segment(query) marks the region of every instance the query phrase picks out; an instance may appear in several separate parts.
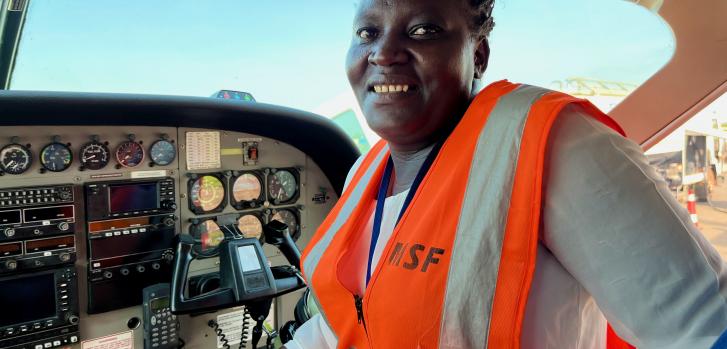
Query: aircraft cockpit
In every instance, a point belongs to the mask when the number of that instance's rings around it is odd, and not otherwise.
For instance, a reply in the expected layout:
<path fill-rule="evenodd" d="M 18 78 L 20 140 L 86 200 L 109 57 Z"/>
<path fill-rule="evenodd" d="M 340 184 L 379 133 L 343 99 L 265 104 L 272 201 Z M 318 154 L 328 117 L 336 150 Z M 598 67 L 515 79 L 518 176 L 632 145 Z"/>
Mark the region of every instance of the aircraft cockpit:
<path fill-rule="evenodd" d="M 296 304 L 301 292 L 278 298 L 274 308 L 270 302 L 255 318 L 243 310 L 215 312 L 244 303 L 226 298 L 215 306 L 209 295 L 228 280 L 221 274 L 230 260 L 227 241 L 246 241 L 243 270 L 267 270 L 244 280 L 247 287 L 258 291 L 256 298 L 282 294 L 281 286 L 275 287 L 273 274 L 288 273 L 293 282 L 290 292 L 305 286 L 297 268 L 278 268 L 291 263 L 275 245 L 271 226 L 281 222 L 292 246 L 304 245 L 338 199 L 348 168 L 357 159 L 358 151 L 342 132 L 321 117 L 293 110 L 231 99 L 146 97 L 93 94 L 9 93 L 2 95 L 3 115 L 0 139 L 10 140 L 0 148 L 0 213 L 0 274 L 3 328 L 0 348 L 20 348 L 53 343 L 71 347 L 91 337 L 102 344 L 113 331 L 113 342 L 145 340 L 145 346 L 166 348 L 180 344 L 178 331 L 190 328 L 206 328 L 207 336 L 192 336 L 182 339 L 190 347 L 214 347 L 218 330 L 229 341 L 250 336 L 260 314 L 266 331 L 274 331 L 273 322 L 292 317 L 281 312 Z M 174 265 L 177 242 L 180 231 L 189 241 L 189 257 L 178 289 L 171 286 Z M 184 302 L 173 308 L 172 290 L 184 293 Z M 203 305 L 191 304 L 200 294 L 207 297 Z M 277 291 L 261 294 L 259 288 Z"/>
<path fill-rule="evenodd" d="M 350 168 L 381 139 L 369 126 L 341 66 L 352 35 L 348 31 L 355 8 L 352 2 L 329 1 L 324 4 L 256 4 L 226 0 L 219 3 L 126 1 L 103 5 L 96 1 L 0 0 L 0 349 L 73 349 L 280 348 L 308 317 L 311 300 L 301 265 L 301 254 L 344 196 Z M 489 39 L 493 54 L 481 87 L 504 78 L 540 85 L 590 101 L 621 123 L 628 138 L 639 144 L 675 199 L 687 209 L 692 220 L 722 257 L 727 259 L 727 183 L 727 29 L 725 1 L 627 0 L 572 1 L 497 0 L 494 6 L 497 28 Z"/>

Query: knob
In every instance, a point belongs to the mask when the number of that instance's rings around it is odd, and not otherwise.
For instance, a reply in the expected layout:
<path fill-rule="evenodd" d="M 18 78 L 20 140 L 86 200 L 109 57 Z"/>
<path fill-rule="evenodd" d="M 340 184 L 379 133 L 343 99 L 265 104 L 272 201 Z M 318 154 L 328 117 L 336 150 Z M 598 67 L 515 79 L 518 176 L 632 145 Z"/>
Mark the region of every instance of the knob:
<path fill-rule="evenodd" d="M 67 231 L 70 227 L 70 225 L 66 222 L 62 222 L 57 225 L 58 229 L 62 231 Z"/>
<path fill-rule="evenodd" d="M 63 262 L 67 262 L 71 259 L 71 255 L 68 253 L 62 253 L 59 255 L 59 259 Z"/>
<path fill-rule="evenodd" d="M 121 275 L 126 276 L 130 274 L 130 270 L 127 268 L 121 268 L 120 270 L 120 274 L 123 274 Z"/>
<path fill-rule="evenodd" d="M 170 251 L 164 251 L 162 255 L 162 259 L 166 262 L 171 263 L 174 259 L 174 253 Z"/>
<path fill-rule="evenodd" d="M 145 268 L 143 265 L 137 265 L 136 267 L 136 271 L 140 273 L 144 273 L 146 269 Z"/>
<path fill-rule="evenodd" d="M 165 200 L 161 202 L 161 208 L 165 210 L 174 211 L 177 209 L 177 204 L 172 200 Z"/>
<path fill-rule="evenodd" d="M 17 261 L 13 260 L 9 260 L 5 263 L 5 267 L 9 270 L 15 270 L 17 267 L 18 266 Z"/>
<path fill-rule="evenodd" d="M 168 218 L 164 218 L 163 223 L 165 226 L 169 227 L 173 227 L 175 224 L 175 219 L 172 217 L 166 217 Z"/>
<path fill-rule="evenodd" d="M 65 190 L 61 190 L 60 192 L 59 190 L 59 198 L 64 201 L 67 201 L 72 199 L 72 195 L 70 191 Z"/>
<path fill-rule="evenodd" d="M 67 315 L 66 316 L 66 321 L 71 324 L 74 325 L 78 324 L 79 322 L 79 317 L 73 314 L 69 314 Z"/>
<path fill-rule="evenodd" d="M 161 266 L 158 262 L 154 262 L 152 265 L 152 269 L 157 270 L 158 270 L 162 267 Z"/>
<path fill-rule="evenodd" d="M 105 271 L 103 274 L 103 276 L 107 279 L 111 279 L 113 277 L 113 273 L 110 271 Z"/>
<path fill-rule="evenodd" d="M 12 228 L 6 228 L 3 233 L 4 233 L 5 236 L 9 238 L 14 236 L 15 234 L 15 230 Z"/>

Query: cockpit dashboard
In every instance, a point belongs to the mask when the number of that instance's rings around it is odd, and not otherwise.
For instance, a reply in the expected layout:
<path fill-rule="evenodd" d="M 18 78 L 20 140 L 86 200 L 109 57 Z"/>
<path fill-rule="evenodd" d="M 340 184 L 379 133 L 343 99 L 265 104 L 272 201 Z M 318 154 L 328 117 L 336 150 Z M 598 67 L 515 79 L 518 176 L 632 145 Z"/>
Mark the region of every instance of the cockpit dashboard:
<path fill-rule="evenodd" d="M 217 288 L 220 242 L 240 237 L 264 240 L 263 226 L 273 220 L 285 223 L 300 249 L 304 247 L 339 197 L 347 171 L 359 155 L 354 145 L 341 130 L 323 117 L 284 108 L 247 102 L 198 98 L 127 95 L 25 92 L 12 91 L 0 93 L 0 310 L 0 348 L 99 348 L 112 343 L 122 348 L 163 347 L 176 335 L 189 348 L 213 348 L 219 344 L 209 321 L 237 324 L 246 321 L 233 309 L 191 316 L 164 315 L 178 324 L 159 330 L 154 347 L 144 325 L 143 290 L 155 284 L 169 282 L 177 234 L 188 234 L 196 241 L 195 252 L 200 258 L 192 266 L 186 292 L 199 295 Z M 290 319 L 301 292 L 278 298 L 268 319 L 274 329 Z M 270 264 L 285 264 L 284 258 L 274 248 L 264 247 Z M 227 339 L 241 336 L 241 327 L 231 326 Z"/>

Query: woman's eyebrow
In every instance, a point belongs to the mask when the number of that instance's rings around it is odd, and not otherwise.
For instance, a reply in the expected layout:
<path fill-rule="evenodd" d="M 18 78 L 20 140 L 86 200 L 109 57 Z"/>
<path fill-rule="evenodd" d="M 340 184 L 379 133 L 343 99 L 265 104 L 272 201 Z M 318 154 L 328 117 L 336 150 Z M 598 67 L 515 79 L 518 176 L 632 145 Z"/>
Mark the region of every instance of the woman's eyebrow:
<path fill-rule="evenodd" d="M 368 12 L 367 13 L 361 14 L 356 16 L 353 21 L 354 25 L 364 23 L 369 23 L 374 22 L 378 20 L 380 16 L 376 14 Z"/>

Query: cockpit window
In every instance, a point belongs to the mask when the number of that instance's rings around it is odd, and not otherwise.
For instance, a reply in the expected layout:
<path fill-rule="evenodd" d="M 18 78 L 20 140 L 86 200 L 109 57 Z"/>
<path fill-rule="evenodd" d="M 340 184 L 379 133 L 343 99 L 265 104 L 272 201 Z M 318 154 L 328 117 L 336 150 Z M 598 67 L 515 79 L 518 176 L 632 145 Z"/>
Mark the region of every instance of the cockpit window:
<path fill-rule="evenodd" d="M 189 0 L 161 1 L 31 0 L 29 6 L 12 76 L 10 89 L 139 93 L 206 96 L 223 89 L 249 92 L 259 101 L 322 113 L 344 128 L 363 151 L 375 141 L 376 135 L 354 121 L 363 121 L 350 93 L 344 70 L 344 58 L 353 34 L 351 24 L 356 4 L 353 0 L 286 1 L 282 2 L 220 0 L 209 3 Z M 496 27 L 491 35 L 491 60 L 482 85 L 502 78 L 566 91 L 590 98 L 603 109 L 610 109 L 669 61 L 675 46 L 671 31 L 656 13 L 631 1 L 615 0 L 497 0 L 495 8 Z"/>

